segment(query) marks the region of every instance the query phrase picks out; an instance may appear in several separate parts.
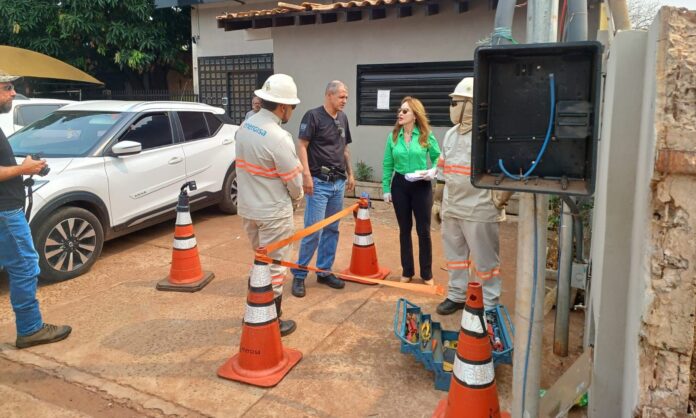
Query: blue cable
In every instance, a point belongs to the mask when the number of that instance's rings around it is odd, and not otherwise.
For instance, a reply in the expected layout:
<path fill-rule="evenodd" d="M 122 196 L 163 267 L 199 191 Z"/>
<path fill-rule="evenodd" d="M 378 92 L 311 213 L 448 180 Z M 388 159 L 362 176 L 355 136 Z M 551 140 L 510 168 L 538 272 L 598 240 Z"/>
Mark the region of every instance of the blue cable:
<path fill-rule="evenodd" d="M 555 114 L 555 91 L 554 74 L 550 72 L 549 77 L 550 89 L 551 109 L 546 136 L 543 145 L 531 167 L 521 176 L 511 174 L 504 166 L 502 159 L 498 159 L 498 165 L 502 172 L 508 177 L 518 180 L 527 178 L 535 169 L 544 154 L 550 140 Z"/>
<path fill-rule="evenodd" d="M 536 194 L 533 194 L 534 204 L 534 208 L 533 212 L 534 218 L 534 266 L 533 281 L 530 314 L 530 324 L 528 333 L 528 337 L 525 355 L 525 360 L 523 374 L 522 408 L 521 411 L 523 417 L 525 412 L 525 404 L 527 380 L 528 371 L 529 355 L 531 347 L 531 341 L 535 308 L 535 301 L 536 303 L 535 295 L 538 277 L 538 250 L 537 215 Z"/>

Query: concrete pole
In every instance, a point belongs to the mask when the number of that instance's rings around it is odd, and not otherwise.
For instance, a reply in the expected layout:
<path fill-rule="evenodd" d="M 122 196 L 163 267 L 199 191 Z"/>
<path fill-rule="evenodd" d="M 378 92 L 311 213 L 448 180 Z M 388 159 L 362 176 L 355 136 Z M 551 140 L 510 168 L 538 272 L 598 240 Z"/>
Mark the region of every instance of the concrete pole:
<path fill-rule="evenodd" d="M 569 318 L 571 291 L 571 280 L 573 253 L 573 217 L 568 206 L 562 202 L 561 206 L 559 234 L 559 241 L 560 255 L 558 265 L 557 294 L 556 303 L 556 311 L 554 331 L 554 342 L 553 351 L 557 356 L 568 357 L 569 323 Z"/>
<path fill-rule="evenodd" d="M 512 418 L 536 418 L 538 413 L 543 327 L 543 316 L 545 281 L 548 204 L 548 196 L 523 193 L 520 197 L 520 220 L 518 228 L 517 276 L 515 310 L 515 346 L 513 364 L 513 395 Z M 534 214 L 536 204 L 536 223 Z M 536 244 L 534 238 L 536 225 Z M 534 312 L 532 313 L 532 304 L 534 304 Z"/>
<path fill-rule="evenodd" d="M 513 395 L 512 418 L 536 418 L 538 413 L 543 322 L 543 307 L 545 280 L 548 203 L 548 196 L 523 193 L 520 198 L 520 221 L 518 227 L 518 244 L 516 298 L 515 307 L 515 346 L 513 364 Z M 558 3 L 556 0 L 535 0 L 528 2 L 527 27 L 526 43 L 557 42 Z"/>

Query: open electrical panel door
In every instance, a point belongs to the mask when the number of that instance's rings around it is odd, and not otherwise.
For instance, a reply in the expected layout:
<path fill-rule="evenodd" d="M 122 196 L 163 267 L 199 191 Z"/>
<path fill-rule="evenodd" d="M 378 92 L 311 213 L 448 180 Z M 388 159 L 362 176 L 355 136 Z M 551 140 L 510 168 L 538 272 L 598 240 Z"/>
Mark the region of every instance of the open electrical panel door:
<path fill-rule="evenodd" d="M 474 106 L 472 140 L 472 183 L 475 187 L 527 192 L 585 196 L 593 194 L 594 190 L 599 130 L 599 112 L 601 81 L 601 44 L 597 42 L 574 42 L 576 43 L 513 45 L 476 48 L 475 59 Z"/>

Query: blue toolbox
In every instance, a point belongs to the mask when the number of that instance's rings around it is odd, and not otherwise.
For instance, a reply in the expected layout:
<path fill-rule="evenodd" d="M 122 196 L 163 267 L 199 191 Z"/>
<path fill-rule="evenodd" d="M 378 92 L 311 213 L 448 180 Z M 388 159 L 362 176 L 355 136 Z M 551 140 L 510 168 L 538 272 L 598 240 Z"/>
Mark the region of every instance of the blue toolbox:
<path fill-rule="evenodd" d="M 459 330 L 444 330 L 439 322 L 433 321 L 430 314 L 423 313 L 420 307 L 401 297 L 397 302 L 394 318 L 394 333 L 401 342 L 400 352 L 413 354 L 416 359 L 424 364 L 425 368 L 435 374 L 435 389 L 445 391 L 449 390 L 454 359 L 456 352 Z M 492 347 L 492 356 L 495 365 L 512 363 L 514 328 L 505 305 L 497 305 L 485 311 L 487 323 L 491 326 L 489 331 Z"/>

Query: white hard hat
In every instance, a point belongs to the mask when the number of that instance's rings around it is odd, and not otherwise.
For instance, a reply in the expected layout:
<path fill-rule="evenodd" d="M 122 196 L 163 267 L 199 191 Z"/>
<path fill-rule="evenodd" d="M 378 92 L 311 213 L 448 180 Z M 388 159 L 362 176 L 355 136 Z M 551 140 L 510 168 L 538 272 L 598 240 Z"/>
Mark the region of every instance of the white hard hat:
<path fill-rule="evenodd" d="M 295 105 L 301 103 L 297 96 L 297 87 L 292 77 L 285 74 L 273 74 L 265 81 L 261 89 L 256 90 L 254 93 L 263 100 L 276 103 L 291 105 Z"/>
<path fill-rule="evenodd" d="M 474 81 L 473 77 L 467 77 L 462 79 L 455 88 L 454 92 L 449 95 L 451 97 L 457 96 L 462 97 L 466 97 L 473 98 L 473 85 Z"/>

